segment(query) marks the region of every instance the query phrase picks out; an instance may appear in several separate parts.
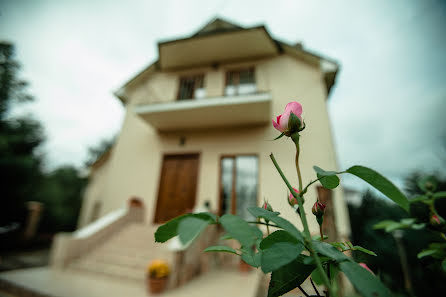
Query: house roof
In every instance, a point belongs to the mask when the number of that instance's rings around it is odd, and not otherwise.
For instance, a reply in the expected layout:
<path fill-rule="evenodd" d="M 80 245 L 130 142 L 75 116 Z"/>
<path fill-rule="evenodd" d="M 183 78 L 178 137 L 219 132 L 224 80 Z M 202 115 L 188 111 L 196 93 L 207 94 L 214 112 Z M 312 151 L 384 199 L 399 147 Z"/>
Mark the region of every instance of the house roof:
<path fill-rule="evenodd" d="M 128 81 L 119 89 L 114 93 L 124 104 L 126 100 L 125 93 L 126 88 L 135 84 L 145 78 L 158 69 L 164 70 L 176 67 L 190 67 L 202 65 L 213 65 L 213 60 L 226 58 L 230 60 L 233 53 L 229 47 L 223 46 L 228 38 L 235 40 L 238 46 L 238 50 L 237 55 L 243 57 L 249 55 L 259 57 L 284 53 L 305 61 L 319 66 L 324 73 L 324 78 L 328 94 L 334 85 L 339 66 L 338 62 L 334 60 L 320 55 L 304 49 L 301 43 L 295 45 L 291 45 L 285 42 L 274 39 L 264 26 L 257 26 L 246 28 L 220 18 L 215 18 L 189 37 L 179 39 L 164 41 L 158 43 L 159 53 L 159 58 Z M 197 64 L 191 65 L 189 55 L 194 53 L 204 43 L 213 45 L 213 50 L 202 53 L 199 56 Z M 212 57 L 206 54 L 212 52 Z"/>

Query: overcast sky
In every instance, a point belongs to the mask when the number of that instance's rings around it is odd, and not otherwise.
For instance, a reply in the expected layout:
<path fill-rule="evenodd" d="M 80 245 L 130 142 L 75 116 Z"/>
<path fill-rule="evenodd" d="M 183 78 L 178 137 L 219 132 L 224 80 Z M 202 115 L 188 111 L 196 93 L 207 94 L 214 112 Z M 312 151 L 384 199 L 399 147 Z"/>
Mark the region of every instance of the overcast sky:
<path fill-rule="evenodd" d="M 291 43 L 302 42 L 306 48 L 335 59 L 341 63 L 341 70 L 328 102 L 340 167 L 345 168 L 356 163 L 370 166 L 396 181 L 415 170 L 439 170 L 446 167 L 441 147 L 446 141 L 446 1 L 396 1 L 258 1 L 208 1 L 136 1 L 80 0 L 74 1 L 0 0 L 0 39 L 13 42 L 16 46 L 18 59 L 22 65 L 21 77 L 31 83 L 29 91 L 37 100 L 16 112 L 30 112 L 44 124 L 47 140 L 43 148 L 50 169 L 63 164 L 83 165 L 88 147 L 119 132 L 123 117 L 123 105 L 111 94 L 122 84 L 157 58 L 157 41 L 189 36 L 217 15 L 244 26 L 264 24 L 275 38 Z"/>

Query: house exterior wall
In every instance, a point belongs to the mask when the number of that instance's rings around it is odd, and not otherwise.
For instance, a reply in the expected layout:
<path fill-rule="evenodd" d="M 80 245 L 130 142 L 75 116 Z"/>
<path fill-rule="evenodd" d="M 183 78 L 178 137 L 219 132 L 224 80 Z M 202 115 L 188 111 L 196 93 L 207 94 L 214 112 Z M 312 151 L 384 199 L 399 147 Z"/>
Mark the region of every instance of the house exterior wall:
<path fill-rule="evenodd" d="M 206 97 L 224 96 L 225 74 L 228 69 L 254 66 L 258 92 L 268 91 L 272 95 L 271 118 L 282 113 L 286 104 L 290 101 L 299 101 L 303 107 L 303 114 L 307 127 L 301 134 L 301 167 L 304 185 L 316 177 L 312 166 L 317 165 L 326 170 L 337 170 L 337 165 L 326 105 L 327 96 L 322 74 L 318 66 L 308 64 L 288 55 L 283 54 L 271 58 L 235 64 L 224 64 L 216 68 L 198 68 L 188 71 L 164 72 L 155 72 L 145 81 L 125 91 L 129 100 L 126 105 L 126 114 L 122 129 L 111 156 L 106 165 L 107 175 L 95 176 L 86 194 L 81 218 L 85 218 L 85 213 L 89 213 L 95 193 L 99 191 L 104 199 L 101 215 L 122 206 L 130 196 L 138 196 L 145 201 L 147 221 L 153 223 L 158 193 L 158 188 L 163 154 L 200 153 L 196 201 L 196 206 L 201 206 L 207 200 L 211 202 L 211 209 L 218 212 L 219 190 L 220 159 L 222 155 L 252 154 L 258 156 L 259 166 L 258 205 L 266 198 L 276 211 L 280 212 L 288 219 L 299 226 L 300 223 L 292 209 L 286 203 L 287 189 L 270 160 L 269 155 L 272 151 L 285 174 L 293 185 L 297 188 L 297 179 L 294 165 L 295 151 L 293 143 L 285 138 L 276 141 L 272 141 L 279 133 L 269 124 L 252 127 L 240 127 L 210 130 L 205 128 L 196 131 L 159 133 L 132 111 L 136 105 L 176 101 L 180 75 L 205 74 Z M 349 231 L 348 215 L 340 186 L 333 193 L 333 198 L 337 228 L 341 237 L 347 236 Z M 311 208 L 316 198 L 316 184 L 309 188 L 306 200 L 306 212 L 311 214 Z M 310 219 L 310 229 L 316 234 L 319 229 L 315 219 Z M 186 138 L 185 146 L 180 145 L 180 137 Z M 101 178 L 101 182 L 94 181 Z M 97 187 L 101 189 L 89 189 Z"/>

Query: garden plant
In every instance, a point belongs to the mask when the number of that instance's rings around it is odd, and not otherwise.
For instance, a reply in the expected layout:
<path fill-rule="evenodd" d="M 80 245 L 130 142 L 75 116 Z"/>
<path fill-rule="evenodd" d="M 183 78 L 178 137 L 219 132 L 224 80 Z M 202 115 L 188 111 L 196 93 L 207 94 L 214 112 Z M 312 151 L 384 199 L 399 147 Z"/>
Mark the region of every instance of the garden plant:
<path fill-rule="evenodd" d="M 280 296 L 296 288 L 300 288 L 305 296 L 339 296 L 340 292 L 337 280 L 340 271 L 346 276 L 360 294 L 366 297 L 377 297 L 392 296 L 390 292 L 364 263 L 357 263 L 350 257 L 345 254 L 346 251 L 355 250 L 376 256 L 373 252 L 349 242 L 331 242 L 322 232 L 325 205 L 318 201 L 313 202 L 312 212 L 320 227 L 320 236 L 311 237 L 308 221 L 310 217 L 304 211 L 305 196 L 310 186 L 317 182 L 327 189 L 333 189 L 340 185 L 340 174 L 351 174 L 368 183 L 408 212 L 410 203 L 405 195 L 390 181 L 372 169 L 361 166 L 353 166 L 344 171 L 326 171 L 314 165 L 315 178 L 306 185 L 303 184 L 299 162 L 300 150 L 300 135 L 306 127 L 302 117 L 302 105 L 297 102 L 291 102 L 286 105 L 285 112 L 272 121 L 274 128 L 281 133 L 275 140 L 286 136 L 293 142 L 296 152 L 297 189 L 293 187 L 282 171 L 273 154 L 270 157 L 278 173 L 289 191 L 289 197 L 282 203 L 287 203 L 295 210 L 296 218 L 302 221 L 303 230 L 298 230 L 291 222 L 280 216 L 267 201 L 260 207 L 251 207 L 247 210 L 258 220 L 246 221 L 237 215 L 227 214 L 220 217 L 208 212 L 183 215 L 173 219 L 158 228 L 155 234 L 155 242 L 164 242 L 178 235 L 182 244 L 187 244 L 194 240 L 209 224 L 220 224 L 226 232 L 225 239 L 234 239 L 240 243 L 240 249 L 235 249 L 228 246 L 213 246 L 206 248 L 204 252 L 224 252 L 234 254 L 253 267 L 259 268 L 265 273 L 272 273 L 267 296 Z M 309 278 L 313 286 L 314 293 L 305 292 L 300 285 Z M 313 282 L 324 285 L 325 290 L 318 290 Z M 267 230 L 266 234 L 259 229 L 259 225 L 265 225 Z"/>

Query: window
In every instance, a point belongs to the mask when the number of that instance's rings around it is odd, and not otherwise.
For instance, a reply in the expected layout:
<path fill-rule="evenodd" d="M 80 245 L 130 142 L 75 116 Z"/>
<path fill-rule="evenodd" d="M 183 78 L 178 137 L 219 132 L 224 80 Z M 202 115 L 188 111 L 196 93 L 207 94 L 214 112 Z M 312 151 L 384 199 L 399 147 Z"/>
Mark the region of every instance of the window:
<path fill-rule="evenodd" d="M 221 158 L 221 178 L 220 182 L 221 186 L 220 201 L 220 214 L 236 214 L 247 220 L 254 219 L 251 214 L 247 211 L 247 207 L 257 206 L 258 171 L 258 156 L 231 156 Z"/>
<path fill-rule="evenodd" d="M 178 100 L 189 99 L 201 99 L 205 97 L 206 93 L 205 94 L 204 83 L 204 79 L 203 75 L 197 75 L 199 76 L 194 76 L 184 77 L 180 78 L 180 83 L 178 95 Z"/>
<path fill-rule="evenodd" d="M 226 80 L 225 95 L 228 96 L 243 95 L 256 93 L 257 89 L 255 82 L 254 73 L 254 68 L 249 68 L 245 69 L 233 71 L 228 71 L 226 75 Z"/>

